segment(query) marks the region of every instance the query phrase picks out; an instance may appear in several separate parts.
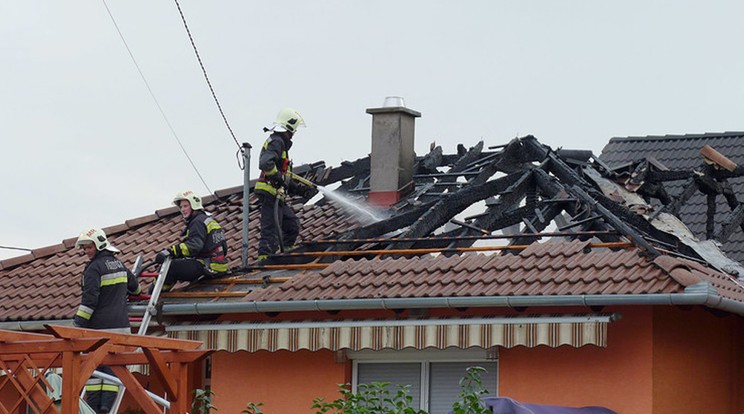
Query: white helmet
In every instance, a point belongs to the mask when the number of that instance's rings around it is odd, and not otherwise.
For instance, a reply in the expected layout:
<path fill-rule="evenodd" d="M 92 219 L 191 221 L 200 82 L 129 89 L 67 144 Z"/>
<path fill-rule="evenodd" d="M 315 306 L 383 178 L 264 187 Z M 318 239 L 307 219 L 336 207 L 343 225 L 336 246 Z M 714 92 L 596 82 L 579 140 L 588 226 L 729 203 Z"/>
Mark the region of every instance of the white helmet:
<path fill-rule="evenodd" d="M 110 244 L 107 239 L 106 235 L 103 230 L 96 228 L 91 228 L 81 233 L 76 242 L 74 247 L 79 247 L 85 244 L 91 243 L 95 244 L 96 250 L 100 251 L 103 250 L 107 250 L 113 252 L 119 252 L 119 250 Z"/>
<path fill-rule="evenodd" d="M 177 206 L 179 206 L 180 201 L 185 200 L 189 201 L 192 210 L 202 210 L 203 208 L 201 198 L 192 191 L 191 190 L 187 190 L 177 194 L 173 200 L 173 203 Z"/>
<path fill-rule="evenodd" d="M 306 126 L 304 120 L 300 114 L 296 110 L 289 108 L 283 108 L 278 114 L 274 123 L 275 127 L 272 129 L 278 131 L 285 130 L 294 133 L 297 131 L 297 128 Z"/>

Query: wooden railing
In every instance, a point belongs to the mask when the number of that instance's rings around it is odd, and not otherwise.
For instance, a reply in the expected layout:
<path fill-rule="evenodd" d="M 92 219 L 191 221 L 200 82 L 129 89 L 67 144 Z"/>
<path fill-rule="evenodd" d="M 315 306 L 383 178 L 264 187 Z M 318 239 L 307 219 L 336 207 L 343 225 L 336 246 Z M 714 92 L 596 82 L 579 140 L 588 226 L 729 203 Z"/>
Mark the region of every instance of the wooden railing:
<path fill-rule="evenodd" d="M 147 414 L 159 414 L 163 412 L 126 366 L 136 364 L 149 365 L 150 375 L 162 384 L 170 404 L 170 413 L 187 413 L 189 406 L 188 367 L 210 354 L 212 350 L 197 350 L 203 344 L 199 341 L 179 340 L 166 338 L 113 333 L 105 331 L 50 325 L 46 325 L 50 335 L 0 330 L 0 369 L 4 375 L 0 376 L 0 395 L 12 394 L 4 391 L 8 387 L 14 388 L 19 394 L 15 401 L 0 400 L 0 414 L 17 413 L 24 404 L 33 412 L 40 414 L 59 414 L 60 410 L 55 406 L 53 398 L 48 396 L 46 391 L 51 387 L 45 378 L 45 372 L 52 368 L 62 368 L 62 387 L 61 414 L 77 414 L 79 409 L 79 397 L 86 382 L 99 365 L 108 365 L 127 389 L 138 406 Z"/>

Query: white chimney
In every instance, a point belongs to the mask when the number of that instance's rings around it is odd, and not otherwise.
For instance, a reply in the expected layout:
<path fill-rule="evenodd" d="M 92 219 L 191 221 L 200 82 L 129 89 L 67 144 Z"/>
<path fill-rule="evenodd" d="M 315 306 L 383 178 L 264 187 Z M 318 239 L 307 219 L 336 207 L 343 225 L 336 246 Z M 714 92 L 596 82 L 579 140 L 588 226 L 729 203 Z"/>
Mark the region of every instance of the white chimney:
<path fill-rule="evenodd" d="M 420 117 L 421 113 L 407 108 L 402 97 L 393 96 L 386 97 L 382 108 L 369 108 L 365 111 L 372 115 L 372 139 L 370 185 L 368 200 L 371 204 L 383 207 L 388 206 L 398 201 L 413 189 L 413 169 L 415 161 L 414 140 L 415 118 Z"/>

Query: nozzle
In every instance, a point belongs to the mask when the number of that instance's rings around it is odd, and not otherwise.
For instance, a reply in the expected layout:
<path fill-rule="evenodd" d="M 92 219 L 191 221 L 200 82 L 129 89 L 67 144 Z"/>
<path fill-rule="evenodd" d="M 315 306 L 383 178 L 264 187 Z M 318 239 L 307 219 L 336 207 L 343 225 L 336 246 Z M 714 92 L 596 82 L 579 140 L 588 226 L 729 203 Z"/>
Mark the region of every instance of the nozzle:
<path fill-rule="evenodd" d="M 292 179 L 294 179 L 300 182 L 305 185 L 313 187 L 318 187 L 316 184 L 290 171 L 288 173 Z"/>

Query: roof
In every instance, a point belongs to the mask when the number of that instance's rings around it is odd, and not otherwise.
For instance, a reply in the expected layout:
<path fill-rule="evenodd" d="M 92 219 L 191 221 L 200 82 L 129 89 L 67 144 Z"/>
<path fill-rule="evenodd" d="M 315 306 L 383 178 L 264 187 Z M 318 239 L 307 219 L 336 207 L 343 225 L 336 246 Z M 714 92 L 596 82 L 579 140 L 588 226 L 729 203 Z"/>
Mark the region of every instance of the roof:
<path fill-rule="evenodd" d="M 272 289 L 257 289 L 248 294 L 244 301 L 303 301 L 337 299 L 368 299 L 384 297 L 400 298 L 490 296 L 600 295 L 682 293 L 686 287 L 702 282 L 710 283 L 724 297 L 744 302 L 744 291 L 728 276 L 693 261 L 665 256 L 655 260 L 649 259 L 636 249 L 614 250 L 589 241 L 553 241 L 534 243 L 517 254 L 504 256 L 477 254 L 454 255 L 449 257 L 378 258 L 355 261 L 337 261 L 325 269 L 296 277 Z"/>
<path fill-rule="evenodd" d="M 719 133 L 612 138 L 602 151 L 599 158 L 614 168 L 651 157 L 672 170 L 700 170 L 703 165 L 702 149 L 706 144 L 738 164 L 744 163 L 744 132 L 725 132 Z M 697 192 L 679 210 L 680 217 L 693 233 L 701 239 L 706 238 L 706 220 L 707 200 L 705 195 Z M 723 242 L 722 250 L 731 258 L 738 261 L 744 261 L 744 233 L 736 232 L 728 240 Z M 671 195 L 679 195 L 684 190 L 687 179 L 667 182 L 667 189 Z M 744 177 L 739 176 L 727 178 L 735 194 L 744 194 Z M 724 197 L 717 197 L 717 210 L 722 213 L 727 213 L 731 211 Z M 727 222 L 729 214 L 719 214 L 716 218 L 714 231 L 719 231 L 723 224 Z"/>
<path fill-rule="evenodd" d="M 205 206 L 225 228 L 230 248 L 230 276 L 193 284 L 163 295 L 163 314 L 194 315 L 207 313 L 258 312 L 267 309 L 312 309 L 334 310 L 348 305 L 362 310 L 374 298 L 422 300 L 428 298 L 443 298 L 448 307 L 453 298 L 485 298 L 483 306 L 512 303 L 502 299 L 519 298 L 525 303 L 554 304 L 587 303 L 587 297 L 601 298 L 603 303 L 637 304 L 642 296 L 654 297 L 658 304 L 681 303 L 695 295 L 695 303 L 744 315 L 744 289 L 735 275 L 744 275 L 744 267 L 725 257 L 714 244 L 705 244 L 683 234 L 686 227 L 670 214 L 649 215 L 651 208 L 618 173 L 586 151 L 553 150 L 529 135 L 499 146 L 487 147 L 481 142 L 470 148 L 459 146 L 456 154 L 444 154 L 440 146 L 416 160 L 413 182 L 399 202 L 379 213 L 377 220 L 350 212 L 327 195 L 311 205 L 292 199 L 303 226 L 298 249 L 255 263 L 255 247 L 250 249 L 251 265 L 243 269 L 240 259 L 242 187 L 234 187 L 204 198 Z M 58 245 L 35 250 L 31 254 L 0 262 L 0 276 L 9 290 L 0 306 L 0 321 L 64 319 L 72 317 L 79 300 L 79 280 L 85 260 L 73 247 L 75 238 Z M 183 225 L 175 206 L 105 229 L 129 266 L 139 254 L 149 257 L 178 239 Z M 351 204 L 364 205 L 370 173 L 368 157 L 330 168 L 321 162 L 296 168 L 297 172 L 327 189 L 335 186 L 334 194 L 351 199 Z M 258 210 L 251 207 L 249 246 L 257 246 Z M 143 305 L 133 305 L 132 310 L 142 312 Z"/>
<path fill-rule="evenodd" d="M 72 318 L 80 302 L 80 282 L 83 268 L 87 260 L 74 245 L 76 238 L 70 238 L 57 245 L 36 249 L 26 255 L 0 261 L 0 277 L 3 281 L 3 299 L 0 303 L 0 321 L 17 320 L 50 320 Z M 129 220 L 119 225 L 104 229 L 110 241 L 123 252 L 117 256 L 130 268 L 139 254 L 147 260 L 152 259 L 153 255 L 179 239 L 184 224 L 176 207 L 157 210 L 154 214 Z M 221 225 L 228 236 L 231 264 L 233 268 L 241 266 L 240 248 L 241 244 L 242 221 L 241 214 L 242 186 L 216 192 L 216 196 L 204 197 L 205 210 L 210 212 Z M 329 204 L 301 206 L 297 213 L 303 224 L 300 240 L 311 240 L 327 237 L 336 232 L 340 232 L 357 223 L 355 218 Z M 257 202 L 252 198 L 249 233 L 251 246 L 257 246 L 258 236 L 258 207 L 252 205 Z M 257 253 L 252 248 L 248 253 L 254 261 Z"/>

